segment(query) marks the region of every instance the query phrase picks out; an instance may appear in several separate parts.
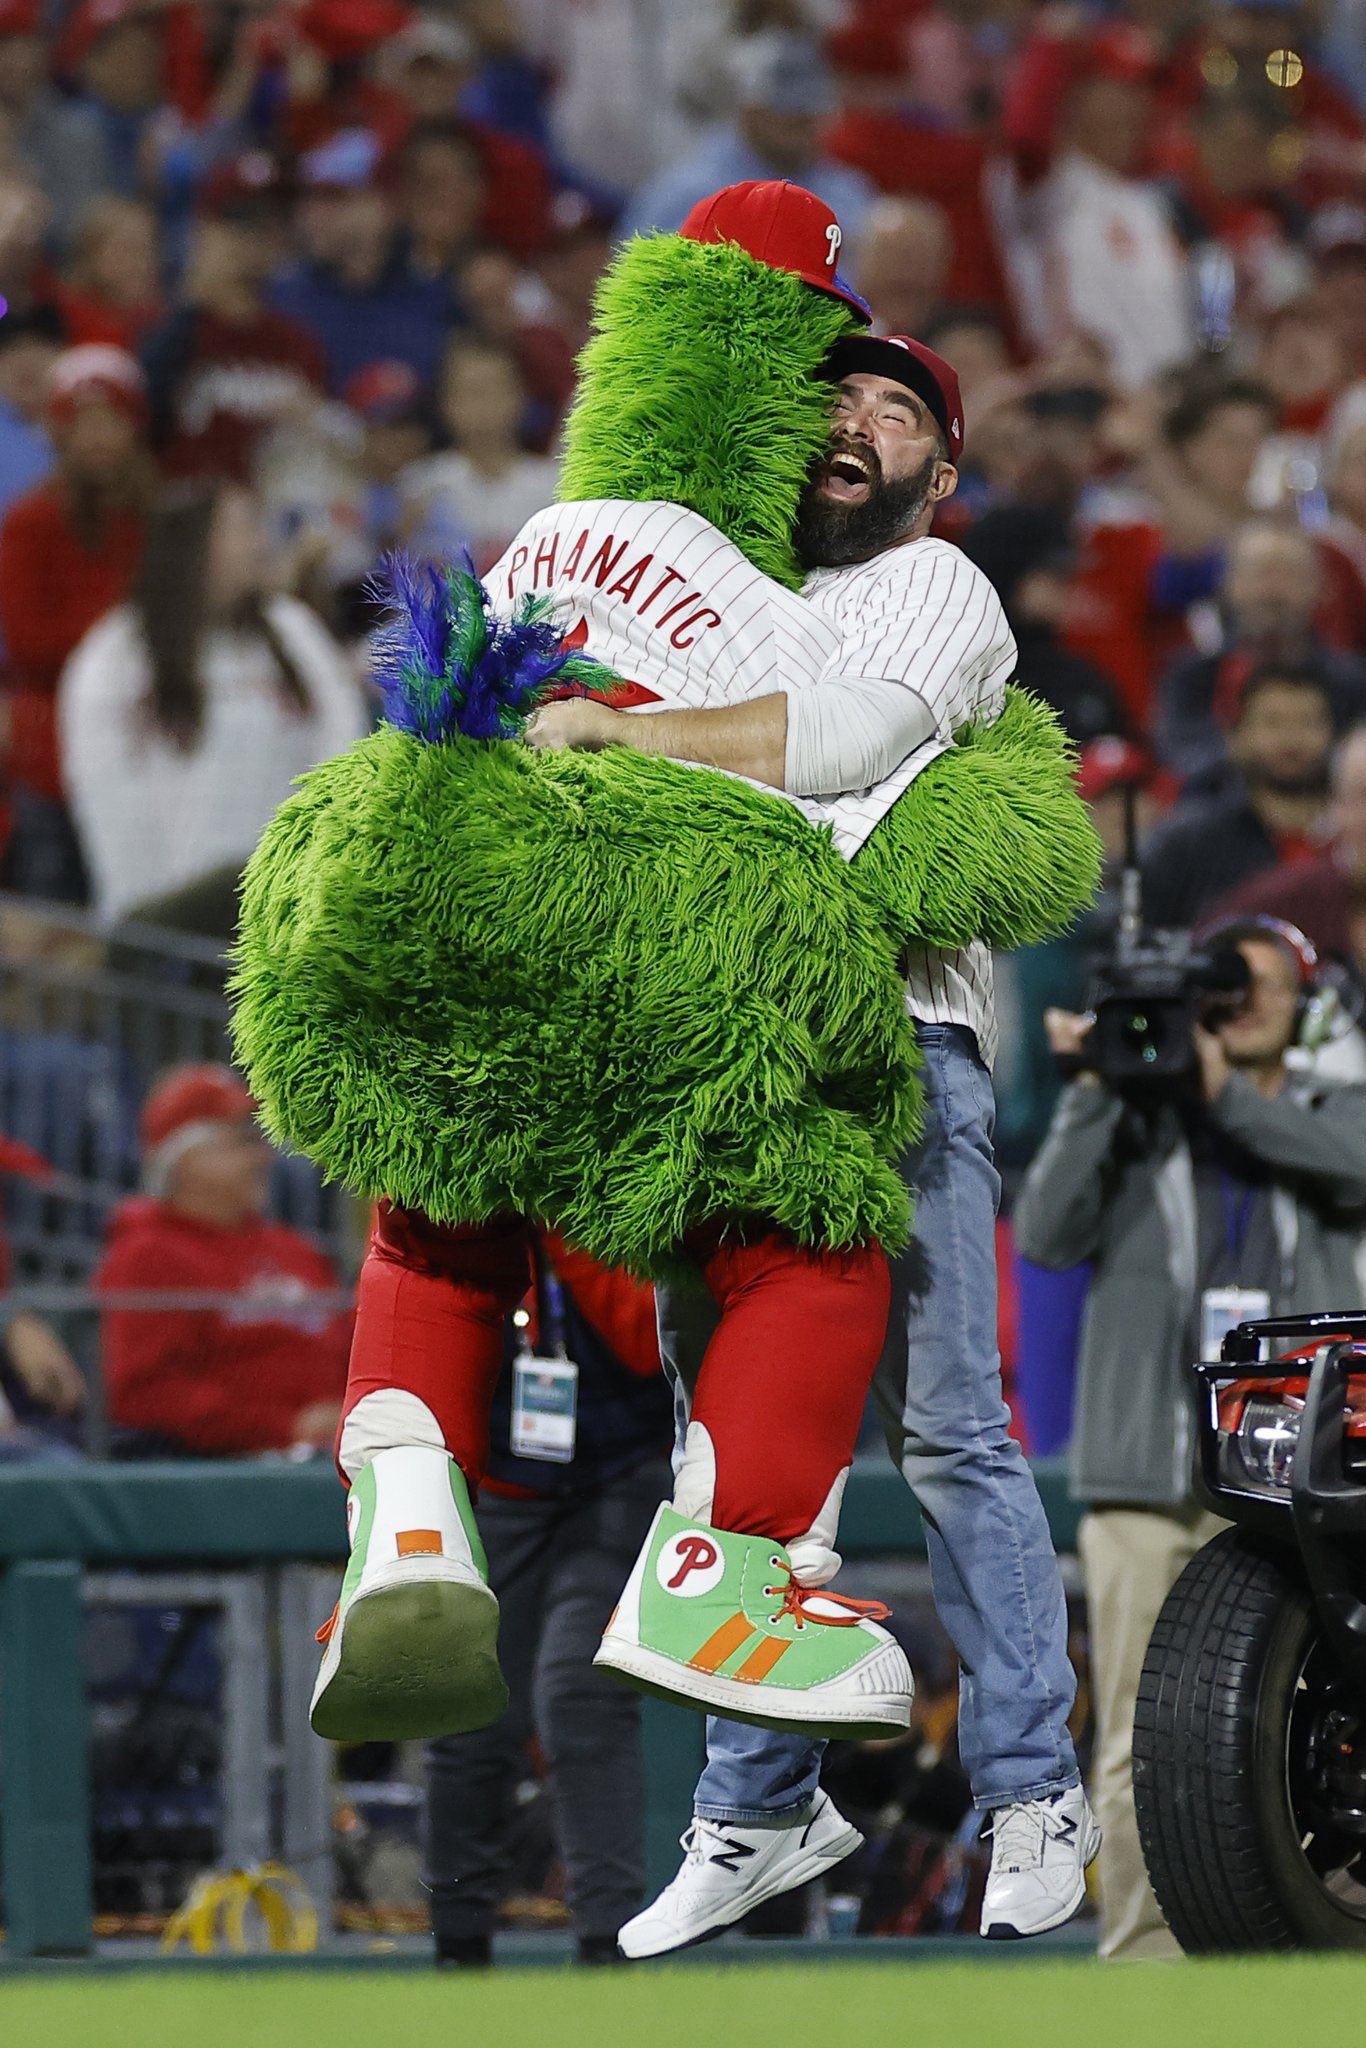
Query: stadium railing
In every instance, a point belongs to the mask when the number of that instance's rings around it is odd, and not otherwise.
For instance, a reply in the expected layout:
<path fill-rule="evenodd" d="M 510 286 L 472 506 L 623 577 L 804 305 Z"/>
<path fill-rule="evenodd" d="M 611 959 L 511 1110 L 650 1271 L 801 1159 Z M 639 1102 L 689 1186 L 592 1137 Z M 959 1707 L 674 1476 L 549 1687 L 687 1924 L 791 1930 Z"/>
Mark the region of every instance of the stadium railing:
<path fill-rule="evenodd" d="M 93 1945 L 86 1691 L 82 1660 L 84 1575 L 99 1567 L 134 1566 L 193 1572 L 266 1573 L 269 1613 L 280 1645 L 279 1752 L 285 1788 L 293 1781 L 295 1805 L 288 1844 L 327 1895 L 320 1830 L 327 1831 L 328 1751 L 307 1730 L 306 1713 L 316 1654 L 311 1635 L 316 1582 L 294 1568 L 339 1563 L 346 1552 L 341 1490 L 325 1463 L 246 1462 L 0 1467 L 0 1861 L 4 1874 L 8 1954 L 88 1954 Z M 646 1700 L 647 1854 L 651 1884 L 669 1876 L 701 1756 L 701 1717 Z M 923 1555 L 923 1532 L 901 1476 L 883 1462 L 857 1463 L 843 1507 L 841 1551 L 852 1558 Z M 1059 1469 L 1039 1467 L 1039 1479 L 1055 1542 L 1063 1551 L 1074 1549 L 1077 1514 Z"/>
<path fill-rule="evenodd" d="M 85 912 L 0 893 L 0 1131 L 34 1148 L 54 1170 L 47 1182 L 10 1177 L 6 1187 L 5 1222 L 16 1277 L 50 1281 L 81 1281 L 97 1265 L 109 1211 L 138 1187 L 137 1113 L 149 1087 L 167 1067 L 185 1062 L 226 1061 L 230 1056 L 224 958 L 217 944 L 161 928 L 129 924 L 107 931 Z M 273 1180 L 271 1214 L 318 1237 L 344 1268 L 351 1250 L 355 1206 L 339 1190 L 326 1188 L 310 1161 L 282 1155 Z"/>

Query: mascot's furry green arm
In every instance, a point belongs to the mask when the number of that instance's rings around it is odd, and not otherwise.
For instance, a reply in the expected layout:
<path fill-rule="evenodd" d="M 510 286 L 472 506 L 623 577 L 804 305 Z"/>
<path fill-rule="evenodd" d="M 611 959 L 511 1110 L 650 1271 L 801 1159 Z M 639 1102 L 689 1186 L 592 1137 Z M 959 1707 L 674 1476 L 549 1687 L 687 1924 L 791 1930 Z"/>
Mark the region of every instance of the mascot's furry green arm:
<path fill-rule="evenodd" d="M 1003 716 L 953 746 L 914 781 L 851 864 L 790 802 L 733 778 L 620 749 L 542 753 L 511 742 L 547 693 L 596 680 L 542 606 L 524 601 L 516 621 L 493 621 L 472 577 L 396 571 L 392 592 L 398 616 L 382 656 L 387 724 L 308 776 L 268 829 L 246 875 L 235 987 L 235 1041 L 271 1129 L 348 1185 L 454 1223 L 511 1211 L 547 1219 L 599 1259 L 656 1275 L 670 1271 L 688 1228 L 714 1218 L 766 1217 L 812 1245 L 904 1240 L 910 1203 L 894 1162 L 918 1128 L 917 1050 L 897 962 L 907 942 L 1024 944 L 1065 926 L 1096 886 L 1098 852 L 1057 723 L 1036 701 L 1012 690 Z M 790 537 L 805 477 L 828 440 L 829 390 L 815 375 L 831 343 L 853 324 L 846 307 L 736 248 L 664 236 L 629 244 L 605 280 L 567 441 L 562 498 L 675 501 L 710 520 L 766 574 L 795 590 L 801 581 Z"/>

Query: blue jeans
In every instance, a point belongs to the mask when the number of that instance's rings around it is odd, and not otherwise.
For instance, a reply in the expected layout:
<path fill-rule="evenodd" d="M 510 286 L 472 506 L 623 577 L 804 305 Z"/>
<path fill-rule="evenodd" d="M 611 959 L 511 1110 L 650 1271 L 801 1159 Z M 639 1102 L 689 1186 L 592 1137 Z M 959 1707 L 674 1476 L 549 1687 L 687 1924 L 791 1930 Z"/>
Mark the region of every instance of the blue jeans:
<path fill-rule="evenodd" d="M 1067 1721 L 1076 1691 L 1068 1655 L 1065 1603 L 1047 1522 L 1028 1463 L 1009 1432 L 997 1349 L 994 1227 L 1000 1187 L 990 1148 L 995 1114 L 990 1078 L 969 1031 L 954 1025 L 921 1024 L 926 1131 L 903 1165 L 918 1198 L 913 1239 L 892 1264 L 893 1294 L 888 1340 L 873 1387 L 890 1450 L 917 1499 L 924 1522 L 936 1609 L 957 1650 L 961 1666 L 959 1748 L 979 1809 L 1048 1795 L 1080 1781 Z M 713 1717 L 707 1723 L 707 1763 L 697 1787 L 696 1812 L 714 1820 L 753 1824 L 786 1819 L 805 1810 L 817 1790 L 823 1743 Z M 697 1310 L 662 1290 L 660 1321 L 665 1362 L 682 1390 L 698 1339 Z"/>

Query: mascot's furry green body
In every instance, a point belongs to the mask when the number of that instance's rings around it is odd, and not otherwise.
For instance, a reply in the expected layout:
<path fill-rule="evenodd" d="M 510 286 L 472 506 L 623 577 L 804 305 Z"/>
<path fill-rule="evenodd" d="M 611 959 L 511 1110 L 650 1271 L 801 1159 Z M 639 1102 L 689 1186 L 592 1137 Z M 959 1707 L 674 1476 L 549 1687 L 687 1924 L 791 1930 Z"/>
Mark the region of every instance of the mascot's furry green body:
<path fill-rule="evenodd" d="M 460 675 L 478 608 L 452 579 L 446 632 L 412 633 L 392 660 L 410 697 L 445 684 L 447 713 L 428 738 L 390 726 L 314 772 L 270 827 L 247 874 L 237 983 L 236 1040 L 271 1128 L 350 1186 L 462 1223 L 511 1210 L 549 1219 L 602 1260 L 665 1272 L 689 1227 L 720 1215 L 767 1215 L 808 1244 L 902 1240 L 910 1218 L 894 1162 L 916 1127 L 915 1049 L 896 961 L 908 942 L 1025 944 L 1066 923 L 1095 884 L 1094 837 L 1071 787 L 1066 744 L 1047 711 L 1015 692 L 1005 715 L 924 771 L 851 864 L 785 800 L 739 781 L 625 751 L 542 754 L 463 735 Z M 792 588 L 800 581 L 790 537 L 803 484 L 828 435 L 828 393 L 812 376 L 831 342 L 854 324 L 842 305 L 737 250 L 659 238 L 629 247 L 608 280 L 568 434 L 563 497 L 670 500 L 692 507 L 735 541 L 759 569 Z"/>
<path fill-rule="evenodd" d="M 267 832 L 246 876 L 236 992 L 236 1040 L 271 1128 L 355 1189 L 386 1198 L 362 1276 L 340 1460 L 352 1483 L 352 1557 L 315 1692 L 313 1726 L 336 1738 L 433 1734 L 478 1725 L 500 1709 L 495 1617 L 469 1500 L 486 1452 L 488 1400 L 502 1360 L 502 1318 L 527 1285 L 525 1218 L 547 1221 L 596 1259 L 658 1276 L 688 1257 L 701 1266 L 722 1315 L 698 1379 L 676 1511 L 661 1507 L 598 1658 L 638 1684 L 727 1713 L 824 1732 L 873 1733 L 907 1725 L 911 1676 L 897 1644 L 852 1604 L 811 1590 L 832 1573 L 839 1497 L 887 1318 L 886 1247 L 905 1240 L 911 1205 L 896 1162 L 918 1128 L 917 1046 L 899 962 L 908 944 L 1021 943 L 1065 923 L 1094 886 L 1097 853 L 1056 724 L 1023 695 L 920 772 L 851 862 L 793 801 L 745 781 L 632 751 L 536 752 L 514 742 L 529 713 L 556 687 L 611 687 L 570 631 L 589 527 L 604 536 L 596 589 L 617 572 L 626 515 L 663 516 L 711 561 L 725 555 L 796 664 L 832 627 L 800 600 L 791 536 L 806 476 L 828 443 L 830 391 L 816 373 L 853 316 L 809 263 L 796 274 L 733 244 L 684 234 L 628 246 L 607 278 L 568 435 L 562 492 L 584 537 L 545 548 L 550 589 L 509 606 L 461 573 L 393 577 L 398 618 L 382 652 L 387 726 L 309 776 Z M 794 187 L 739 187 L 810 236 L 821 257 L 839 238 L 826 208 Z M 694 688 L 706 604 L 684 584 L 669 645 Z M 643 594 L 648 554 L 609 589 Z M 759 695 L 740 665 L 726 687 Z"/>

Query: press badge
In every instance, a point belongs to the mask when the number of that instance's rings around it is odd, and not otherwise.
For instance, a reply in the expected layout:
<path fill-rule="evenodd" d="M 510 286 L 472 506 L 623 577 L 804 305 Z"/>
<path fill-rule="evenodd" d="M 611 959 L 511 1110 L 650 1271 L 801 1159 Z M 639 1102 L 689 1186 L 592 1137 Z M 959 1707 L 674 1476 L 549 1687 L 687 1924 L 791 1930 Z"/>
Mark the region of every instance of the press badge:
<path fill-rule="evenodd" d="M 569 1463 L 575 1454 L 577 1397 L 579 1370 L 577 1364 L 565 1358 L 546 1358 L 528 1354 L 515 1358 L 510 1438 L 511 1450 L 517 1455 L 541 1461 Z"/>
<path fill-rule="evenodd" d="M 1240 1322 L 1266 1319 L 1271 1313 L 1270 1295 L 1267 1291 L 1231 1287 L 1206 1289 L 1202 1296 L 1201 1311 L 1201 1358 L 1203 1362 L 1219 1362 L 1223 1337 Z"/>

